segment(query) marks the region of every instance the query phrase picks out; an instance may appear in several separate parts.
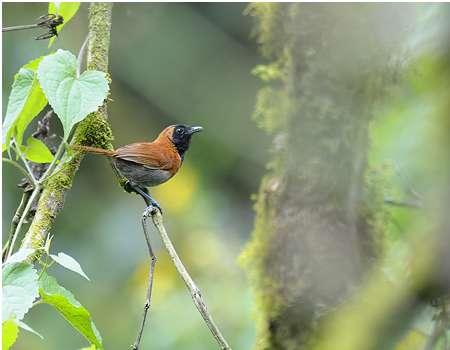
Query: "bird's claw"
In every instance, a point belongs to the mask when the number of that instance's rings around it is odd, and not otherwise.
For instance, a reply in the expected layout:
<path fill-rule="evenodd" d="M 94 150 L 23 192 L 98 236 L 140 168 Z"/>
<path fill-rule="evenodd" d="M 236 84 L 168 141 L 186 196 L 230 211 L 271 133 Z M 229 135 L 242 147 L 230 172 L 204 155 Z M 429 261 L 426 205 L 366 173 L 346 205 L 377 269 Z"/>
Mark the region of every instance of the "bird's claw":
<path fill-rule="evenodd" d="M 144 210 L 143 215 L 143 217 L 147 218 L 148 217 L 155 215 L 157 212 L 158 210 L 162 215 L 162 209 L 156 201 L 152 203 Z"/>
<path fill-rule="evenodd" d="M 152 215 L 156 213 L 156 210 L 159 210 L 162 215 L 163 211 L 161 207 L 157 201 L 153 199 L 152 198 L 150 203 L 151 203 L 149 207 Z"/>

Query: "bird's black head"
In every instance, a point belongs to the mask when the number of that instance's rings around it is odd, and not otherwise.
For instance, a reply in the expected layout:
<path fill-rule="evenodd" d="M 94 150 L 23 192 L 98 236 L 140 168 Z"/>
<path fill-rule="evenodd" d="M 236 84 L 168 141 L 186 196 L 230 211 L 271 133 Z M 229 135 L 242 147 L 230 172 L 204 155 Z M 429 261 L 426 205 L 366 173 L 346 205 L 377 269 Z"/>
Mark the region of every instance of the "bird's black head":
<path fill-rule="evenodd" d="M 203 128 L 199 126 L 190 126 L 179 124 L 173 127 L 172 141 L 176 148 L 182 159 L 184 158 L 184 154 L 189 147 L 190 142 L 191 138 L 194 133 L 199 132 L 203 130 Z"/>

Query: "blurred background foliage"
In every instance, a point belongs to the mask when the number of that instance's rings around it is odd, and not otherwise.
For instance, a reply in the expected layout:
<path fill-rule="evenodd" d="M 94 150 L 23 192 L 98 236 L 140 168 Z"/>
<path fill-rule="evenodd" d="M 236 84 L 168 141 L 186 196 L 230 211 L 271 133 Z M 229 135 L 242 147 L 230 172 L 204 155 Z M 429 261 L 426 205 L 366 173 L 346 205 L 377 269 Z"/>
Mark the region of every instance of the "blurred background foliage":
<path fill-rule="evenodd" d="M 182 170 L 172 181 L 153 190 L 155 197 L 163 206 L 169 231 L 182 258 L 203 292 L 214 316 L 235 349 L 250 349 L 255 342 L 254 305 L 248 282 L 236 260 L 253 228 L 252 194 L 257 192 L 270 152 L 270 138 L 258 126 L 271 133 L 282 125 L 284 113 L 260 102 L 270 96 L 263 83 L 280 77 L 278 62 L 267 64 L 258 51 L 257 39 L 251 37 L 253 22 L 251 17 L 242 15 L 247 4 L 238 3 L 168 4 L 116 4 L 113 8 L 110 62 L 112 82 L 109 116 L 117 146 L 134 141 L 151 139 L 166 125 L 182 122 L 202 125 L 206 130 L 194 139 Z M 449 202 L 435 202 L 448 182 L 448 156 L 449 28 L 450 8 L 447 4 L 415 5 L 414 15 L 404 19 L 412 28 L 397 52 L 403 59 L 398 80 L 387 87 L 386 97 L 373 107 L 368 158 L 369 168 L 377 175 L 370 180 L 379 182 L 379 199 L 418 203 L 428 210 L 387 205 L 380 219 L 384 234 L 380 243 L 381 268 L 366 276 L 369 283 L 361 291 L 362 299 L 370 298 L 371 304 L 355 303 L 331 320 L 326 330 L 331 338 L 341 342 L 318 344 L 320 349 L 343 349 L 358 341 L 381 344 L 383 349 L 409 350 L 423 349 L 435 326 L 436 309 L 425 302 L 411 314 L 393 321 L 397 332 L 382 339 L 371 339 L 370 328 L 355 330 L 355 323 L 378 327 L 383 308 L 397 298 L 408 296 L 405 290 L 415 248 L 441 218 L 441 210 L 432 210 Z M 53 250 L 66 252 L 78 259 L 93 283 L 54 267 L 56 277 L 89 309 L 102 335 L 106 349 L 126 348 L 134 340 L 144 297 L 148 259 L 139 220 L 144 203 L 136 196 L 126 194 L 118 186 L 107 161 L 90 155 L 83 162 L 54 229 Z M 144 336 L 144 348 L 167 349 L 212 349 L 216 347 L 155 234 L 153 241 L 158 259 L 156 270 L 153 309 Z M 22 331 L 15 349 L 79 349 L 86 343 L 49 307 L 37 306 L 24 321 L 45 336 L 45 341 Z M 14 73 L 29 60 L 48 52 L 46 41 L 34 41 L 30 32 L 3 34 L 3 116 Z M 79 12 L 65 28 L 52 49 L 62 48 L 77 52 L 87 32 L 87 5 L 83 4 Z M 9 3 L 3 5 L 3 25 L 32 24 L 48 8 L 45 3 Z M 3 166 L 3 233 L 7 228 L 20 197 L 16 184 L 21 175 L 13 169 Z M 389 23 L 384 34 L 388 41 L 395 23 Z M 279 106 L 283 106 L 282 96 L 270 95 Z M 268 33 L 276 33 L 280 26 L 266 28 Z M 283 43 L 275 42 L 272 47 L 281 51 Z M 445 343 L 437 342 L 436 349 L 444 350 Z M 399 291 L 394 297 L 385 290 Z"/>
<path fill-rule="evenodd" d="M 255 113 L 258 123 L 273 135 L 274 143 L 271 167 L 261 184 L 256 207 L 257 215 L 253 238 L 241 257 L 250 272 L 259 311 L 256 349 L 315 349 L 319 350 L 400 349 L 448 349 L 450 272 L 450 229 L 448 216 L 450 175 L 449 128 L 450 55 L 449 36 L 450 7 L 446 4 L 350 4 L 256 3 L 249 9 L 258 24 L 258 37 L 263 53 L 272 63 L 256 67 L 255 71 L 267 84 L 259 92 Z"/>
<path fill-rule="evenodd" d="M 253 214 L 250 196 L 257 190 L 264 167 L 269 139 L 250 119 L 260 81 L 250 73 L 252 68 L 261 62 L 255 41 L 250 37 L 252 19 L 242 15 L 245 4 L 117 4 L 113 8 L 110 58 L 111 88 L 109 115 L 117 146 L 133 142 L 153 139 L 163 127 L 175 123 L 202 125 L 205 130 L 194 139 L 181 171 L 172 181 L 154 189 L 153 193 L 164 208 L 167 226 L 181 257 L 204 293 L 212 313 L 230 342 L 237 348 L 250 348 L 254 338 L 249 287 L 236 259 L 252 229 Z M 84 160 L 53 231 L 53 251 L 64 251 L 78 259 L 94 283 L 89 283 L 58 268 L 54 268 L 55 275 L 90 311 L 103 337 L 106 349 L 126 348 L 134 341 L 144 300 L 148 259 L 140 223 L 144 202 L 137 196 L 128 194 L 121 190 L 107 161 L 101 157 L 89 156 Z M 153 241 L 158 259 L 156 270 L 153 308 L 149 324 L 145 331 L 143 348 L 173 349 L 212 349 L 216 347 L 194 306 L 189 295 L 156 236 Z M 22 331 L 15 349 L 80 349 L 86 342 L 49 307 L 39 306 L 28 315 L 27 322 L 45 336 L 45 341 Z M 14 73 L 31 59 L 47 53 L 47 41 L 35 41 L 36 32 L 25 31 L 3 34 L 3 116 Z M 77 53 L 87 33 L 87 4 L 82 4 L 79 12 L 63 30 L 51 49 L 63 48 Z M 32 23 L 48 9 L 46 3 L 3 3 L 3 22 L 5 26 Z M 15 186 L 21 175 L 13 168 L 3 166 L 3 232 L 7 232 L 10 220 L 20 200 L 20 190 Z"/>

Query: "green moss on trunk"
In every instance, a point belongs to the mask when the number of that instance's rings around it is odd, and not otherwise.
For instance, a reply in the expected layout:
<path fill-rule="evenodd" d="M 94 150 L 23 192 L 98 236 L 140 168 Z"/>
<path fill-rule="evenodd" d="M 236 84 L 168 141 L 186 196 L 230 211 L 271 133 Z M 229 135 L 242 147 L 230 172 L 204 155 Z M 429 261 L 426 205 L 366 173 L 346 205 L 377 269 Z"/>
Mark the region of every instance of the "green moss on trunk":
<path fill-rule="evenodd" d="M 83 158 L 83 154 L 76 154 L 59 168 L 56 173 L 45 182 L 37 207 L 35 216 L 21 246 L 37 248 L 41 247 L 52 227 L 57 214 L 63 208 L 65 194 L 72 186 L 73 179 Z M 91 3 L 89 13 L 89 36 L 90 36 L 87 65 L 89 69 L 108 71 L 108 56 L 111 22 L 112 3 Z M 96 112 L 91 114 L 77 126 L 74 136 L 74 144 L 91 145 L 111 150 L 113 137 L 107 118 L 106 103 Z"/>

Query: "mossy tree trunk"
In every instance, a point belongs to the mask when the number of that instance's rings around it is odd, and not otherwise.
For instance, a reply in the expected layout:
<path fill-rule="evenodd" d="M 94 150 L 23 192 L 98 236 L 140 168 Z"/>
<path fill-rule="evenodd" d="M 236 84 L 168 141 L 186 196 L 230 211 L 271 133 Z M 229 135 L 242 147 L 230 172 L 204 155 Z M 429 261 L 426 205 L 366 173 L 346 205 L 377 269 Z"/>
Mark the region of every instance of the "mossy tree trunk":
<path fill-rule="evenodd" d="M 249 14 L 256 16 L 259 42 L 263 53 L 273 63 L 255 68 L 255 73 L 270 84 L 260 91 L 254 116 L 257 123 L 273 135 L 273 147 L 269 171 L 262 181 L 256 204 L 256 223 L 252 239 L 241 256 L 248 270 L 258 299 L 258 320 L 257 349 L 294 349 L 307 348 L 315 342 L 320 321 L 349 296 L 358 284 L 367 268 L 377 256 L 379 239 L 383 229 L 380 207 L 382 199 L 377 196 L 367 172 L 367 157 L 369 145 L 369 125 L 375 103 L 395 71 L 388 63 L 399 32 L 386 41 L 384 31 L 389 31 L 389 21 L 399 21 L 399 9 L 393 6 L 362 5 L 270 4 L 250 5 Z"/>
<path fill-rule="evenodd" d="M 22 247 L 40 248 L 52 227 L 58 212 L 62 209 L 66 192 L 71 188 L 74 177 L 83 158 L 83 154 L 79 153 L 62 166 L 46 181 L 37 205 L 35 216 L 22 243 Z M 108 56 L 110 40 L 111 20 L 112 3 L 91 3 L 89 10 L 89 43 L 87 55 L 87 65 L 88 69 L 108 72 Z M 93 145 L 111 150 L 112 134 L 107 118 L 106 102 L 98 111 L 90 115 L 76 127 L 73 144 Z"/>

